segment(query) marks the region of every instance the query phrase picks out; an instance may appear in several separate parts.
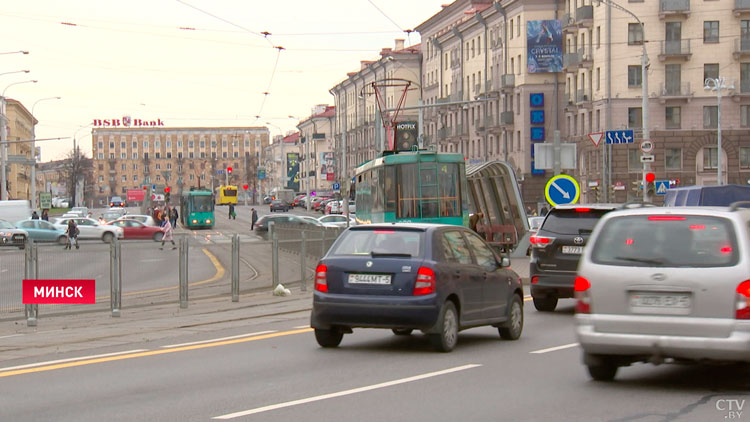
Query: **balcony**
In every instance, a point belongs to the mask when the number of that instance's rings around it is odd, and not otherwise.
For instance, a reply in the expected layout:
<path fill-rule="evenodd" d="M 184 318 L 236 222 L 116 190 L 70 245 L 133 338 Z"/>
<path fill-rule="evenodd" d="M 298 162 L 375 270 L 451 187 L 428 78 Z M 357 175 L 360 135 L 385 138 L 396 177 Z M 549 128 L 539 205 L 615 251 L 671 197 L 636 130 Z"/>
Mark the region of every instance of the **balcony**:
<path fill-rule="evenodd" d="M 661 83 L 659 91 L 659 99 L 662 104 L 669 100 L 683 100 L 688 101 L 694 96 L 689 82 L 684 82 L 682 83 Z"/>
<path fill-rule="evenodd" d="M 580 62 L 578 52 L 574 53 L 568 53 L 564 54 L 563 59 L 563 67 L 566 72 L 577 72 Z"/>
<path fill-rule="evenodd" d="M 688 17 L 690 14 L 690 0 L 660 0 L 659 15 L 660 19 L 682 17 Z"/>
<path fill-rule="evenodd" d="M 513 74 L 503 74 L 505 75 L 501 75 L 501 90 L 505 92 L 506 91 L 513 90 L 515 86 L 515 75 Z"/>
<path fill-rule="evenodd" d="M 734 7 L 733 12 L 736 17 L 738 17 L 743 14 L 750 14 L 750 0 L 735 0 L 735 4 Z"/>
<path fill-rule="evenodd" d="M 502 40 L 499 36 L 494 38 L 491 41 L 491 48 L 492 50 L 496 50 L 502 47 Z"/>
<path fill-rule="evenodd" d="M 461 136 L 465 134 L 464 125 L 460 124 L 454 127 L 454 136 L 457 137 Z"/>
<path fill-rule="evenodd" d="M 592 106 L 591 96 L 588 90 L 583 89 L 579 89 L 576 93 L 576 106 L 583 108 L 591 108 Z"/>
<path fill-rule="evenodd" d="M 453 57 L 455 58 L 451 58 L 451 68 L 454 69 L 460 67 L 461 63 L 461 61 L 459 57 Z"/>
<path fill-rule="evenodd" d="M 588 5 L 577 8 L 576 13 L 576 22 L 580 27 L 584 27 L 589 28 L 593 25 L 593 5 Z"/>
<path fill-rule="evenodd" d="M 500 125 L 503 126 L 513 126 L 514 122 L 514 115 L 513 111 L 505 111 L 500 113 Z"/>
<path fill-rule="evenodd" d="M 477 83 L 479 84 L 475 84 L 474 89 L 474 95 L 479 95 L 481 92 L 482 94 L 482 87 L 481 83 Z"/>
<path fill-rule="evenodd" d="M 659 58 L 662 62 L 669 59 L 680 59 L 685 61 L 689 60 L 692 55 L 690 45 L 690 39 L 686 39 L 684 40 L 671 40 L 661 41 L 661 48 Z"/>
<path fill-rule="evenodd" d="M 581 67 L 588 68 L 593 68 L 593 59 L 591 49 L 588 47 L 581 47 L 577 52 L 579 64 Z"/>
<path fill-rule="evenodd" d="M 561 22 L 562 28 L 564 33 L 574 33 L 578 28 L 575 21 L 574 17 L 569 13 L 565 13 L 562 17 Z"/>
<path fill-rule="evenodd" d="M 463 99 L 463 91 L 459 91 L 452 93 L 450 96 L 450 101 L 455 102 L 464 100 Z"/>
<path fill-rule="evenodd" d="M 744 37 L 740 38 L 736 38 L 734 44 L 734 48 L 733 55 L 736 61 L 737 60 L 750 57 L 750 37 Z M 750 2 L 750 0 L 747 1 Z"/>
<path fill-rule="evenodd" d="M 438 140 L 445 140 L 447 137 L 447 128 L 443 127 L 444 128 L 439 128 L 437 132 L 437 136 Z"/>

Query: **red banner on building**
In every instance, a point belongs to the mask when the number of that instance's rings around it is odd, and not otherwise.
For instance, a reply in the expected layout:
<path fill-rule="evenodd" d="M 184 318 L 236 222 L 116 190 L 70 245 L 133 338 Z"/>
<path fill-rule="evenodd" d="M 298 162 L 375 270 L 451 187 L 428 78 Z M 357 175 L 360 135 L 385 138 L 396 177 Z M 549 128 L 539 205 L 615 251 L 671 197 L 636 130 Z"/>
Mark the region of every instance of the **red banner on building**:
<path fill-rule="evenodd" d="M 127 192 L 127 201 L 143 201 L 145 198 L 145 191 L 142 189 L 128 189 Z"/>
<path fill-rule="evenodd" d="M 77 280 L 67 279 L 61 280 L 43 279 L 23 279 L 22 300 L 24 304 L 92 304 L 96 303 L 96 285 L 94 279 L 83 279 Z"/>

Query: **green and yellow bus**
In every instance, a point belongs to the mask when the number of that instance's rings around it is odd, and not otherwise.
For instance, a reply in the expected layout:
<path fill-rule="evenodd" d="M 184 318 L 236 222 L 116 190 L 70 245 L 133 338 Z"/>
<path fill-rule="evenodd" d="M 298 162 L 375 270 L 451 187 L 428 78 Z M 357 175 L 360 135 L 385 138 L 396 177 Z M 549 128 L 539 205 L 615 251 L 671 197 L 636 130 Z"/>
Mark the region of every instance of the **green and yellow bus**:
<path fill-rule="evenodd" d="M 184 191 L 180 199 L 180 219 L 183 227 L 190 228 L 212 228 L 215 222 L 214 213 L 214 204 L 213 195 L 210 190 L 192 190 L 188 191 Z"/>

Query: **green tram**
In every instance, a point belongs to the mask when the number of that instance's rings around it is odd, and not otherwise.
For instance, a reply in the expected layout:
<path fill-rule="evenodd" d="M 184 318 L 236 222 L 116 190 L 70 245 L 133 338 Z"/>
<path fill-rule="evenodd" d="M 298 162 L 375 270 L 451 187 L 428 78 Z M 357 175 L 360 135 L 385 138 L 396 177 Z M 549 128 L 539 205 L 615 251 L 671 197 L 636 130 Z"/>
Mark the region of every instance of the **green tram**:
<path fill-rule="evenodd" d="M 184 191 L 180 199 L 180 219 L 183 227 L 190 228 L 212 228 L 215 222 L 214 213 L 214 197 L 212 192 L 208 190 L 192 190 L 188 191 Z"/>

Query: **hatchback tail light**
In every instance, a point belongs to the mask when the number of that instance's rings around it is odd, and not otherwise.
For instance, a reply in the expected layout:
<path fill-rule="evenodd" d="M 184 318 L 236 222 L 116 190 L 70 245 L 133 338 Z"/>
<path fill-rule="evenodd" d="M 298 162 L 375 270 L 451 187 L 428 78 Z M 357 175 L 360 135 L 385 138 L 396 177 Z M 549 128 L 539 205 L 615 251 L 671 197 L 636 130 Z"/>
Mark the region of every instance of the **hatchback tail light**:
<path fill-rule="evenodd" d="M 750 319 L 750 280 L 746 280 L 739 284 L 736 290 L 736 295 L 735 318 L 738 319 Z"/>
<path fill-rule="evenodd" d="M 425 295 L 430 294 L 435 292 L 436 284 L 436 279 L 434 271 L 428 267 L 420 267 L 417 272 L 417 275 L 413 293 L 414 296 L 421 295 Z"/>
<path fill-rule="evenodd" d="M 591 286 L 590 282 L 583 277 L 578 276 L 575 280 L 574 285 L 575 298 L 578 300 L 575 307 L 576 313 L 583 313 L 588 314 L 591 310 L 591 299 L 589 290 Z"/>
<path fill-rule="evenodd" d="M 328 292 L 327 277 L 327 265 L 320 264 L 316 267 L 315 278 L 315 290 L 324 293 Z"/>
<path fill-rule="evenodd" d="M 539 248 L 544 248 L 550 244 L 554 242 L 555 238 L 554 237 L 542 236 L 534 235 L 536 236 L 531 236 L 529 240 L 532 245 L 532 247 Z"/>

